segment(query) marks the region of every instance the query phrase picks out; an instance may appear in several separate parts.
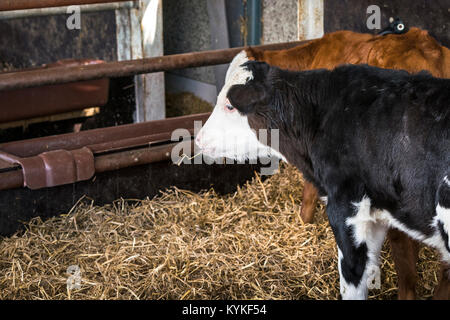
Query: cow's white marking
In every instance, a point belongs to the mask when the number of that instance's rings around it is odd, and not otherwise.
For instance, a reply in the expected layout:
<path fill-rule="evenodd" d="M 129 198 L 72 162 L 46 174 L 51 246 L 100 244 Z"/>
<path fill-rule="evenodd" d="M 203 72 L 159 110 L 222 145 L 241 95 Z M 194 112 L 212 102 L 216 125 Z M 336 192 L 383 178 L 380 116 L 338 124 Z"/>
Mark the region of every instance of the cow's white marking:
<path fill-rule="evenodd" d="M 342 251 L 338 248 L 338 267 L 340 278 L 340 291 L 343 300 L 363 300 L 367 299 L 367 287 L 362 286 L 362 280 L 357 288 L 352 284 L 347 282 L 344 277 L 342 273 L 342 269 L 341 264 L 343 257 Z"/>
<path fill-rule="evenodd" d="M 367 240 L 371 232 L 372 226 L 376 221 L 371 215 L 371 202 L 368 197 L 364 196 L 362 200 L 358 203 L 351 203 L 355 207 L 357 213 L 352 217 L 346 219 L 346 226 L 352 227 L 355 244 L 357 247 Z"/>
<path fill-rule="evenodd" d="M 217 103 L 210 117 L 198 134 L 196 138 L 196 143 L 204 155 L 214 158 L 226 157 L 240 161 L 247 159 L 255 160 L 258 157 L 266 157 L 272 155 L 287 161 L 279 152 L 264 144 L 259 141 L 254 130 L 252 130 L 248 122 L 247 116 L 241 115 L 238 111 L 233 112 L 227 111 L 225 106 L 227 102 L 227 94 L 231 86 L 238 84 L 244 84 L 249 80 L 253 79 L 253 74 L 248 70 L 244 69 L 241 65 L 249 60 L 245 51 L 241 51 L 232 61 L 227 71 L 226 75 L 225 84 L 218 96 Z"/>
<path fill-rule="evenodd" d="M 436 209 L 436 215 L 432 221 L 431 225 L 435 231 L 430 237 L 417 230 L 410 228 L 400 221 L 393 217 L 389 211 L 383 209 L 371 208 L 370 217 L 367 217 L 367 210 L 365 210 L 365 217 L 377 224 L 382 224 L 391 228 L 395 228 L 405 233 L 412 238 L 426 244 L 439 250 L 444 260 L 450 263 L 450 254 L 445 247 L 445 244 L 437 226 L 438 219 L 444 223 L 443 218 L 447 226 L 447 231 L 450 221 L 449 215 L 450 217 L 449 209 L 443 208 L 438 205 Z M 363 207 L 367 208 L 368 202 L 366 198 L 360 203 L 355 205 L 358 207 Z M 358 234 L 361 238 L 363 228 L 361 228 L 356 233 L 355 240 L 358 241 Z M 356 216 L 348 219 L 347 224 L 356 221 Z"/>
<path fill-rule="evenodd" d="M 437 226 L 438 221 L 442 222 L 448 234 L 450 230 L 450 209 L 443 207 L 438 204 L 436 208 L 436 215 L 433 220 L 432 225 L 435 231 L 431 236 L 427 236 L 420 232 L 412 229 L 396 219 L 386 210 L 371 208 L 371 202 L 369 198 L 365 196 L 359 203 L 353 203 L 358 212 L 352 217 L 346 219 L 346 225 L 352 228 L 354 244 L 358 246 L 363 243 L 366 243 L 368 250 L 368 261 L 361 281 L 357 287 L 349 283 L 343 278 L 341 270 L 341 263 L 342 253 L 339 249 L 339 265 L 341 294 L 344 299 L 363 299 L 367 298 L 367 285 L 373 281 L 372 277 L 379 265 L 380 250 L 388 227 L 393 227 L 407 234 L 411 237 L 439 250 L 444 261 L 450 264 L 450 254 Z M 443 181 L 448 184 L 448 179 Z"/>
<path fill-rule="evenodd" d="M 437 226 L 439 220 L 443 225 L 443 228 L 449 236 L 448 243 L 447 245 L 450 247 L 450 208 L 445 208 L 438 204 L 436 208 L 436 212 L 437 214 L 435 218 L 434 224 Z"/>
<path fill-rule="evenodd" d="M 450 187 L 450 179 L 449 181 L 448 176 L 445 176 L 444 179 L 443 179 L 446 184 Z"/>
<path fill-rule="evenodd" d="M 373 288 L 379 288 L 380 282 L 380 269 L 377 264 L 369 263 L 366 266 L 364 273 L 358 286 L 352 284 L 347 282 L 343 276 L 341 264 L 343 255 L 338 246 L 338 267 L 340 278 L 340 291 L 343 300 L 363 300 L 367 299 L 368 293 L 368 287 Z"/>
<path fill-rule="evenodd" d="M 390 212 L 386 210 L 374 209 L 373 214 L 377 222 L 381 222 L 386 224 L 390 227 L 395 228 L 403 232 L 412 238 L 418 241 L 422 242 L 431 247 L 438 249 L 441 254 L 442 259 L 450 263 L 450 255 L 446 249 L 445 244 L 441 235 L 437 227 L 437 216 L 433 219 L 432 226 L 435 230 L 432 235 L 428 237 L 419 231 L 412 229 L 408 227 L 404 224 L 393 217 Z"/>
<path fill-rule="evenodd" d="M 380 282 L 380 278 L 379 260 L 381 248 L 388 228 L 386 224 L 377 222 L 375 218 L 371 214 L 371 200 L 365 195 L 359 203 L 352 203 L 356 209 L 356 214 L 352 217 L 346 219 L 346 225 L 352 229 L 354 244 L 357 247 L 364 243 L 367 245 L 367 262 L 360 283 L 356 287 L 352 284 L 347 282 L 342 275 L 340 263 L 341 263 L 342 254 L 339 250 L 341 256 L 339 260 L 340 282 L 342 298 L 346 300 L 363 299 L 367 299 L 368 286 L 372 288 Z"/>
<path fill-rule="evenodd" d="M 438 222 L 441 222 L 443 226 L 444 231 L 446 232 L 449 237 L 447 245 L 450 247 L 450 208 L 445 207 L 440 203 L 439 202 L 436 208 L 436 216 L 434 219 L 433 224 L 437 229 L 438 225 Z M 446 175 L 443 179 L 444 183 L 449 187 L 450 187 L 450 181 L 449 181 L 447 176 Z M 449 255 L 448 250 L 446 250 Z"/>

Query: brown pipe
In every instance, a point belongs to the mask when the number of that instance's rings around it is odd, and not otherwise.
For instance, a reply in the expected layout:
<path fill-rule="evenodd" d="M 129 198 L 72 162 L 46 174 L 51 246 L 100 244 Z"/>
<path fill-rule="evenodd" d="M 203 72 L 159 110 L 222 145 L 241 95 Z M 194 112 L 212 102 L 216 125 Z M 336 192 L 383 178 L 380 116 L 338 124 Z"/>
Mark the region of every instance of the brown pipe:
<path fill-rule="evenodd" d="M 170 160 L 172 148 L 178 143 L 169 144 L 148 148 L 143 148 L 116 153 L 96 156 L 94 160 L 95 172 L 97 173 L 116 170 L 128 167 L 142 165 L 157 162 Z M 14 170 L 8 171 L 0 173 L 0 191 L 3 190 L 19 188 L 23 187 L 24 183 L 23 173 L 21 169 Z"/>
<path fill-rule="evenodd" d="M 125 139 L 113 141 L 92 145 L 86 146 L 95 154 L 103 153 L 111 151 L 117 152 L 118 150 L 135 148 L 153 145 L 157 143 L 163 143 L 170 142 L 172 133 L 170 132 L 161 133 L 152 135 L 141 136 Z M 191 135 L 187 136 L 190 137 L 194 134 L 194 129 L 187 129 Z M 0 160 L 2 155 L 0 150 Z"/>
<path fill-rule="evenodd" d="M 13 189 L 23 187 L 24 181 L 22 170 L 18 169 L 19 170 L 14 170 L 1 173 L 0 174 L 0 191 L 2 190 Z"/>
<path fill-rule="evenodd" d="M 137 124 L 133 124 L 116 127 L 98 129 L 68 134 L 0 144 L 0 158 L 7 163 L 15 163 L 22 158 L 32 157 L 47 151 L 63 149 L 72 150 L 87 146 L 94 154 L 94 164 L 96 173 L 115 170 L 122 168 L 155 162 L 168 160 L 172 149 L 178 142 L 170 143 L 172 130 L 179 128 L 188 129 L 189 138 L 194 132 L 193 126 L 195 121 L 206 121 L 210 113 L 205 113 Z M 0 174 L 0 190 L 18 188 L 24 185 L 23 169 L 17 167 L 4 168 Z M 163 142 L 166 144 L 155 146 L 156 142 Z"/>
<path fill-rule="evenodd" d="M 164 161 L 170 159 L 171 152 L 172 148 L 178 143 L 174 143 L 150 148 L 145 148 L 100 156 L 95 158 L 95 172 L 97 173 L 116 170 L 132 166 L 136 166 L 156 162 Z"/>
<path fill-rule="evenodd" d="M 7 90 L 72 82 L 115 77 L 131 76 L 137 74 L 157 72 L 192 67 L 196 67 L 214 65 L 229 63 L 235 55 L 246 47 L 235 48 L 197 52 L 171 55 L 134 60 L 120 61 L 98 64 L 80 66 L 58 67 L 40 70 L 22 70 L 19 72 L 12 72 L 0 74 L 0 90 Z M 265 50 L 284 49 L 293 47 L 309 41 L 297 41 L 293 42 L 263 45 L 256 47 Z"/>
<path fill-rule="evenodd" d="M 0 149 L 0 160 L 2 160 L 8 163 L 12 164 L 16 162 L 16 161 L 20 158 L 16 156 L 2 151 Z"/>
<path fill-rule="evenodd" d="M 117 2 L 125 2 L 130 0 L 0 0 L 0 11 L 6 11 L 19 10 L 32 9 L 54 7 L 76 5 L 95 4 Z"/>
<path fill-rule="evenodd" d="M 20 157 L 30 157 L 48 151 L 60 149 L 72 150 L 91 145 L 106 143 L 111 143 L 113 146 L 116 141 L 127 139 L 136 138 L 143 136 L 171 132 L 176 128 L 192 129 L 194 121 L 202 121 L 203 124 L 209 117 L 210 113 L 204 113 L 165 119 L 142 123 L 124 125 L 84 131 L 73 133 L 16 141 L 0 144 L 0 150 L 14 155 Z"/>

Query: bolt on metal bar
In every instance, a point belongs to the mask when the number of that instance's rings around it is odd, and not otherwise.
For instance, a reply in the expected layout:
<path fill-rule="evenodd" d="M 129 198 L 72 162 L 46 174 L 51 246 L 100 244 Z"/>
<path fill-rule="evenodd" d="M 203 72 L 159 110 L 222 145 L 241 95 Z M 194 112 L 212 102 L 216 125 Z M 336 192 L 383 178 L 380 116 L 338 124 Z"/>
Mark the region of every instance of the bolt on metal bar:
<path fill-rule="evenodd" d="M 22 70 L 19 72 L 11 72 L 0 74 L 0 90 L 7 90 L 40 86 L 104 78 L 108 78 L 130 76 L 138 74 L 167 71 L 177 69 L 215 65 L 229 63 L 235 55 L 245 48 L 244 47 L 226 49 L 187 53 L 148 58 L 134 60 L 111 62 L 101 64 L 93 65 L 57 67 L 51 69 L 37 70 Z M 263 45 L 254 47 L 266 50 L 285 49 L 307 43 L 308 41 L 291 42 Z"/>

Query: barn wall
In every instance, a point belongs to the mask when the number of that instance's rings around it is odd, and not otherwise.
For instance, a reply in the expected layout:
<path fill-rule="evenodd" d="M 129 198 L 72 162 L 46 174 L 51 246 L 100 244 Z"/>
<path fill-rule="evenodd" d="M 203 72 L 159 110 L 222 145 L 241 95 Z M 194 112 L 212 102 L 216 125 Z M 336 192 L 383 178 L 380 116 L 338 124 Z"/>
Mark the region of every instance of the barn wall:
<path fill-rule="evenodd" d="M 269 0 L 262 0 L 262 36 L 264 44 L 281 42 L 294 41 L 298 39 L 298 28 L 297 24 L 298 4 L 298 0 L 281 0 L 277 1 Z"/>
<path fill-rule="evenodd" d="M 164 51 L 165 55 L 217 49 L 242 46 L 244 42 L 242 31 L 244 7 L 245 3 L 243 0 L 195 0 L 187 1 L 163 0 L 163 15 Z M 222 88 L 227 65 L 222 66 L 215 66 L 183 69 L 166 72 L 166 90 L 170 94 L 189 91 L 211 104 L 215 103 L 218 91 Z M 218 9 L 225 5 L 225 13 Z M 216 39 L 217 43 L 212 43 L 212 39 Z"/>
<path fill-rule="evenodd" d="M 211 50 L 211 31 L 208 13 L 207 0 L 193 0 L 189 1 L 167 0 L 163 0 L 163 24 L 164 54 L 166 55 L 199 51 Z M 214 67 L 210 67 L 188 68 L 166 72 L 165 84 L 167 93 L 190 92 L 212 104 L 215 103 L 217 94 Z"/>
<path fill-rule="evenodd" d="M 11 70 L 38 66 L 64 59 L 99 59 L 107 61 L 117 61 L 116 20 L 114 9 L 105 11 L 81 12 L 81 29 L 69 30 L 66 26 L 66 22 L 69 15 L 64 14 L 35 16 L 13 19 L 0 19 L 0 68 Z M 110 89 L 108 103 L 100 109 L 101 113 L 83 123 L 82 129 L 87 129 L 124 124 L 133 122 L 132 116 L 135 106 L 135 100 L 132 76 L 122 78 L 115 78 L 110 81 Z M 65 133 L 73 131 L 74 119 L 65 121 L 47 122 L 30 125 L 24 128 L 20 127 L 0 130 L 0 141 L 10 141 Z"/>
<path fill-rule="evenodd" d="M 81 30 L 70 30 L 65 26 L 68 15 L 40 16 L 6 20 L 0 20 L 0 62 L 14 68 L 21 68 L 37 66 L 61 59 L 76 58 L 91 58 L 112 61 L 117 60 L 115 17 L 115 12 L 111 11 L 81 13 Z"/>
<path fill-rule="evenodd" d="M 210 27 L 207 8 L 207 0 L 193 0 L 189 1 L 169 0 L 163 0 L 163 6 L 164 54 L 166 55 L 199 51 L 210 50 L 211 46 L 211 40 Z M 200 68 L 191 68 L 180 70 L 176 70 L 167 72 L 211 84 L 215 84 L 214 67 L 202 67 Z"/>
<path fill-rule="evenodd" d="M 277 1 L 263 0 L 263 14 L 262 18 L 263 26 L 262 34 L 264 43 L 272 43 L 311 39 L 323 36 L 323 0 L 285 0 Z"/>

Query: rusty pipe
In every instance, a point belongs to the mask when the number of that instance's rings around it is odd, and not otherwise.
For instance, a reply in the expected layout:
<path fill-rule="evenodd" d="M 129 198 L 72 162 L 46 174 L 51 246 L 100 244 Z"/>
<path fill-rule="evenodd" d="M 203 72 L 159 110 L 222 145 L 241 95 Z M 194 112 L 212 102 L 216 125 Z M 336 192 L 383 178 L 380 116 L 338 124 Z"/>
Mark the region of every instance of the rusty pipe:
<path fill-rule="evenodd" d="M 35 9 L 42 8 L 57 7 L 75 5 L 98 4 L 102 3 L 121 2 L 131 1 L 129 0 L 38 0 L 40 1 L 32 0 L 2 0 L 0 3 L 0 11 L 9 11 L 16 10 Z"/>
<path fill-rule="evenodd" d="M 178 142 L 170 142 L 172 130 L 179 128 L 187 129 L 189 132 L 180 133 L 184 135 L 183 141 L 187 138 L 191 139 L 194 132 L 194 121 L 205 121 L 209 117 L 209 113 L 172 118 L 144 123 L 97 129 L 75 133 L 11 142 L 0 145 L 0 162 L 4 162 L 0 167 L 0 190 L 24 187 L 24 169 L 15 163 L 21 163 L 24 158 L 34 157 L 40 154 L 44 154 L 49 151 L 62 150 L 73 150 L 85 147 L 94 153 L 94 164 L 95 172 L 103 172 L 170 159 L 170 153 L 172 149 Z"/>
<path fill-rule="evenodd" d="M 172 149 L 177 143 L 170 144 L 148 148 L 144 148 L 105 155 L 95 157 L 94 166 L 95 164 L 95 172 L 97 173 L 116 170 L 132 166 L 136 166 L 156 162 L 164 161 L 170 159 Z"/>
<path fill-rule="evenodd" d="M 168 132 L 131 138 L 101 143 L 100 144 L 90 145 L 86 146 L 95 154 L 98 154 L 112 151 L 116 152 L 119 150 L 135 148 L 147 146 L 147 147 L 162 143 L 167 143 L 171 141 L 172 132 Z M 192 137 L 195 129 L 191 128 L 186 130 L 189 130 L 189 135 L 182 138 Z M 2 154 L 0 150 L 0 160 Z"/>
<path fill-rule="evenodd" d="M 202 121 L 203 124 L 208 118 L 211 113 L 204 113 L 165 119 L 135 124 L 131 124 L 83 131 L 76 133 L 71 133 L 11 142 L 0 144 L 0 150 L 19 157 L 28 157 L 45 152 L 60 149 L 73 150 L 86 146 L 109 143 L 113 146 L 118 144 L 117 140 L 132 139 L 136 139 L 143 136 L 171 132 L 176 129 L 180 128 L 187 129 L 192 129 L 194 121 Z M 107 145 L 101 145 L 101 149 L 107 147 Z"/>
<path fill-rule="evenodd" d="M 111 62 L 94 65 L 59 67 L 49 69 L 37 70 L 22 70 L 19 72 L 11 72 L 0 74 L 0 90 L 7 90 L 65 83 L 79 81 L 91 80 L 105 78 L 130 76 L 138 74 L 166 71 L 185 68 L 215 65 L 229 63 L 235 55 L 246 47 L 235 48 L 178 54 L 133 60 Z M 290 42 L 257 46 L 254 47 L 266 50 L 285 49 L 292 47 L 309 42 L 307 41 Z"/>
<path fill-rule="evenodd" d="M 172 149 L 178 142 L 149 148 L 141 148 L 132 150 L 128 150 L 116 153 L 95 156 L 94 161 L 95 173 L 99 173 L 108 171 L 112 171 L 128 167 L 141 165 L 168 160 L 171 158 L 171 153 Z M 0 191 L 9 189 L 20 188 L 24 186 L 24 181 L 23 170 L 19 168 L 14 168 L 16 169 L 0 173 Z"/>
<path fill-rule="evenodd" d="M 16 156 L 2 151 L 0 149 L 0 160 L 2 160 L 8 163 L 14 163 L 20 158 Z"/>
<path fill-rule="evenodd" d="M 3 190 L 19 188 L 23 187 L 24 183 L 24 179 L 23 175 L 22 170 L 18 169 L 17 170 L 13 170 L 5 172 L 0 173 L 0 191 Z"/>

